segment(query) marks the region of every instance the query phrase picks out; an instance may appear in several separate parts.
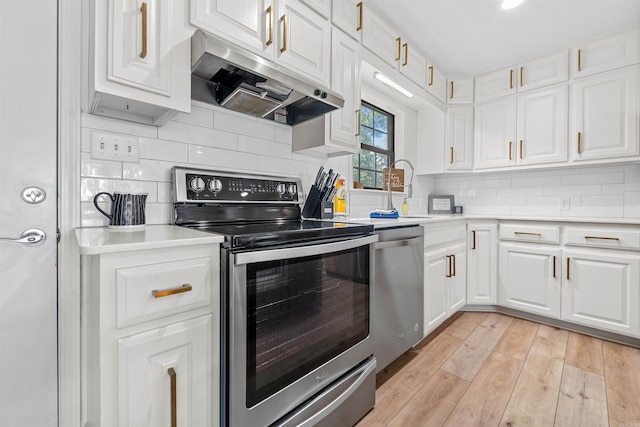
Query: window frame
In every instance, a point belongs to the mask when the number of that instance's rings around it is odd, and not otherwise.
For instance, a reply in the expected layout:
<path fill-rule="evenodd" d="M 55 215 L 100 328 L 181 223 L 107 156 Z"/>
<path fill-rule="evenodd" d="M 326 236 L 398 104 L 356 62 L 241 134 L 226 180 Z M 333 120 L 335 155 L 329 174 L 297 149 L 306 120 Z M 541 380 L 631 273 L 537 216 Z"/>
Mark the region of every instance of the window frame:
<path fill-rule="evenodd" d="M 358 157 L 358 163 L 356 166 L 352 160 L 352 174 L 354 174 L 353 179 L 355 182 L 355 176 L 354 172 L 357 168 L 360 176 L 360 171 L 366 171 L 374 173 L 374 184 L 376 174 L 383 171 L 372 170 L 374 169 L 362 168 L 360 165 L 360 153 L 364 150 L 372 152 L 375 154 L 382 154 L 388 157 L 387 169 L 395 160 L 396 153 L 395 152 L 396 147 L 395 134 L 396 118 L 395 114 L 389 112 L 369 102 L 362 100 L 361 105 L 387 117 L 387 129 L 386 133 L 387 137 L 387 146 L 392 147 L 389 149 L 384 149 L 371 145 L 360 142 L 360 152 L 354 155 Z M 375 125 L 372 126 L 362 125 L 362 117 L 358 125 L 360 128 L 360 134 L 362 134 L 363 127 L 372 131 L 372 136 L 375 132 Z M 379 187 L 366 186 L 364 189 L 373 190 L 384 190 L 384 183 Z"/>

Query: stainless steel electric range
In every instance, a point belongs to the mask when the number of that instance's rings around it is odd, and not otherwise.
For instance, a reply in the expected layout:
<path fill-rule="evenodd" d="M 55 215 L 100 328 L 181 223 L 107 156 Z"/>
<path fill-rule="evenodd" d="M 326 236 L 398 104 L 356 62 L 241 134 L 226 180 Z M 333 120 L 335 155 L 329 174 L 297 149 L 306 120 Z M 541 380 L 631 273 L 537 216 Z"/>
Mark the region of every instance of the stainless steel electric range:
<path fill-rule="evenodd" d="M 249 427 L 303 425 L 351 426 L 375 405 L 375 361 L 371 336 L 372 285 L 374 280 L 374 244 L 377 239 L 372 226 L 301 218 L 302 186 L 300 179 L 174 167 L 173 172 L 175 187 L 175 224 L 221 235 L 225 238 L 221 248 L 222 354 L 221 425 Z"/>

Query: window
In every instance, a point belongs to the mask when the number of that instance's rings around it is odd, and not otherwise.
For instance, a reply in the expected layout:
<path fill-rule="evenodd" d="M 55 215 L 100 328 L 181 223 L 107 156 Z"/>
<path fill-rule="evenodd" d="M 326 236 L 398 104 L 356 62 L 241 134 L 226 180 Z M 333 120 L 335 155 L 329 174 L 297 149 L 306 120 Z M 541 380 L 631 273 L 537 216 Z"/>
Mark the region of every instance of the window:
<path fill-rule="evenodd" d="M 383 189 L 383 169 L 394 162 L 394 115 L 365 102 L 362 102 L 361 111 L 360 127 L 361 149 L 360 153 L 353 156 L 353 181 L 362 183 L 365 189 Z"/>

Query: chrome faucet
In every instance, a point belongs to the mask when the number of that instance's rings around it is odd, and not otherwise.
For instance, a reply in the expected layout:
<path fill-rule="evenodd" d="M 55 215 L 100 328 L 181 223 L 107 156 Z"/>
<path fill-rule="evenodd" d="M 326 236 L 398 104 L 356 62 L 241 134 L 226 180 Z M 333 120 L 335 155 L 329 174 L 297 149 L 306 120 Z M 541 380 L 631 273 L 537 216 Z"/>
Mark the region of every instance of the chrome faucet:
<path fill-rule="evenodd" d="M 412 186 L 412 182 L 414 175 L 414 168 L 412 164 L 408 160 L 404 159 L 398 159 L 391 164 L 389 168 L 388 179 L 388 195 L 387 210 L 394 210 L 392 199 L 391 179 L 391 175 L 392 175 L 391 171 L 394 165 L 395 165 L 399 162 L 406 162 L 411 169 L 411 175 L 410 182 L 408 186 L 402 186 L 408 188 L 408 193 L 407 198 L 411 198 L 413 193 Z"/>

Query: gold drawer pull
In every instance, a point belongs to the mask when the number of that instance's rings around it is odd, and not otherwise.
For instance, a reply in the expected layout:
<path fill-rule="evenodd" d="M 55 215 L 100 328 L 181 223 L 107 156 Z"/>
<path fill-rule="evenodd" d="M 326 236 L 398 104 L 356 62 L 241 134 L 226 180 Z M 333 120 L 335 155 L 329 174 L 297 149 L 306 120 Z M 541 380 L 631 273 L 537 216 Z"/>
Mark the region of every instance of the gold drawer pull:
<path fill-rule="evenodd" d="M 454 146 L 450 147 L 450 164 L 453 164 L 454 162 L 454 147 L 452 147 Z"/>
<path fill-rule="evenodd" d="M 280 50 L 281 54 L 288 50 L 287 49 L 287 16 L 286 14 L 282 16 L 283 30 L 283 40 L 282 47 Z"/>
<path fill-rule="evenodd" d="M 577 54 L 577 67 L 578 71 L 581 71 L 581 49 L 578 49 Z"/>
<path fill-rule="evenodd" d="M 170 403 L 171 423 L 171 427 L 177 427 L 177 374 L 173 367 L 168 369 L 168 374 L 170 377 Z"/>
<path fill-rule="evenodd" d="M 448 278 L 453 277 L 451 273 L 452 271 L 451 257 L 450 255 L 446 255 L 446 259 L 447 265 L 448 268 L 446 273 L 445 276 L 446 277 Z"/>
<path fill-rule="evenodd" d="M 397 37 L 396 39 L 397 45 L 397 54 L 396 61 L 399 61 L 401 58 L 401 45 L 402 45 L 401 41 L 401 37 Z"/>
<path fill-rule="evenodd" d="M 553 278 L 556 278 L 556 256 L 553 256 Z"/>
<path fill-rule="evenodd" d="M 523 84 L 523 67 L 520 67 L 520 85 L 522 88 Z"/>
<path fill-rule="evenodd" d="M 541 233 L 525 232 L 519 232 L 517 231 L 513 233 L 517 235 L 525 235 L 541 237 Z"/>
<path fill-rule="evenodd" d="M 160 298 L 181 293 L 192 291 L 192 286 L 188 284 L 184 284 L 180 287 L 161 291 L 157 290 L 152 290 L 152 294 L 154 298 Z"/>
<path fill-rule="evenodd" d="M 510 89 L 513 89 L 513 69 L 511 69 L 510 72 Z"/>
<path fill-rule="evenodd" d="M 357 4 L 359 20 L 359 23 L 356 29 L 356 31 L 359 31 L 363 29 L 363 3 L 362 1 L 358 3 Z"/>
<path fill-rule="evenodd" d="M 570 259 L 571 258 L 567 257 L 566 268 L 567 272 L 566 273 L 566 278 L 567 280 L 571 280 L 570 273 Z"/>
<path fill-rule="evenodd" d="M 472 234 L 473 238 L 472 248 L 470 249 L 475 250 L 476 248 L 476 230 L 472 230 Z"/>
<path fill-rule="evenodd" d="M 268 32 L 269 36 L 267 41 L 266 42 L 266 46 L 270 46 L 273 42 L 273 37 L 274 17 L 274 12 L 273 7 L 272 5 L 267 8 L 267 12 L 269 16 L 269 21 L 268 19 L 269 25 L 269 30 Z"/>
<path fill-rule="evenodd" d="M 433 85 L 434 73 L 434 68 L 435 67 L 431 66 L 427 69 L 429 69 L 429 81 L 428 86 L 432 86 Z"/>
<path fill-rule="evenodd" d="M 586 236 L 583 238 L 587 239 L 591 239 L 606 240 L 615 241 L 619 241 L 620 239 L 616 237 L 608 237 L 590 236 Z"/>
<path fill-rule="evenodd" d="M 140 55 L 141 58 L 145 58 L 147 54 L 147 31 L 148 23 L 147 25 L 148 18 L 147 7 L 147 3 L 143 2 L 141 6 L 142 22 L 142 49 Z"/>
<path fill-rule="evenodd" d="M 454 81 L 451 81 L 450 84 L 450 94 L 449 98 L 452 99 L 454 98 Z"/>

